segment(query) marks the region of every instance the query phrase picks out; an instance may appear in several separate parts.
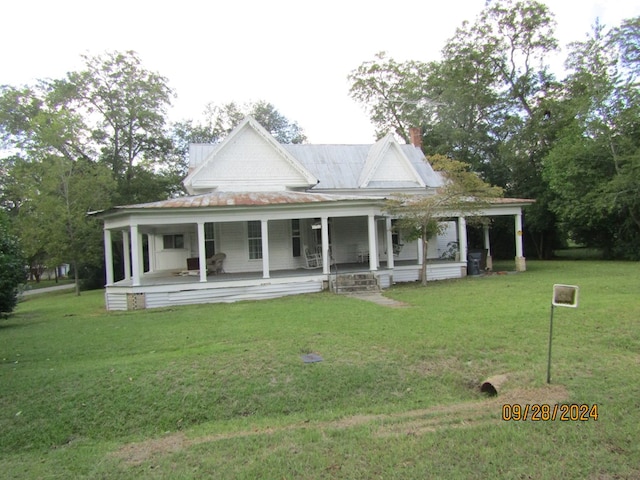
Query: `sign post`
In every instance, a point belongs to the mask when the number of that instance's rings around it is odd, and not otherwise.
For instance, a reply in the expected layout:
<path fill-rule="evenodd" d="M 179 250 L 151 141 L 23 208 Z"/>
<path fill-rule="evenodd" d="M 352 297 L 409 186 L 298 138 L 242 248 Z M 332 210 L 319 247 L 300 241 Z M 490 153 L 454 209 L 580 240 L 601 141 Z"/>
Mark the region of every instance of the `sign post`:
<path fill-rule="evenodd" d="M 552 341 L 553 323 L 554 307 L 559 306 L 566 307 L 577 308 L 578 304 L 578 295 L 579 287 L 577 286 L 558 284 L 553 285 L 553 295 L 551 307 L 548 354 L 547 379 L 547 383 L 551 384 L 551 359 Z"/>

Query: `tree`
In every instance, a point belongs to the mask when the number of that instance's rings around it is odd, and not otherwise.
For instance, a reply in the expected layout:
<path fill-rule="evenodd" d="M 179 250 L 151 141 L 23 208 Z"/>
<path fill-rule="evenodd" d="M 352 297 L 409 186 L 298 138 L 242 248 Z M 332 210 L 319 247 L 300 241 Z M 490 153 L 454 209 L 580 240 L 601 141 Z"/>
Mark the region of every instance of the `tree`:
<path fill-rule="evenodd" d="M 0 210 L 0 316 L 6 316 L 13 311 L 17 303 L 19 286 L 26 281 L 25 263 L 17 238 L 9 232 L 9 223 L 6 214 Z"/>
<path fill-rule="evenodd" d="M 423 147 L 425 151 L 447 155 L 470 164 L 489 183 L 502 186 L 510 196 L 537 198 L 535 206 L 527 212 L 527 234 L 540 257 L 549 256 L 557 236 L 554 213 L 548 208 L 553 195 L 542 176 L 543 161 L 557 131 L 551 127 L 556 125 L 545 121 L 548 111 L 546 98 L 557 86 L 544 60 L 558 47 L 553 32 L 554 24 L 553 17 L 546 6 L 533 0 L 502 0 L 489 2 L 475 22 L 462 24 L 443 49 L 441 61 L 427 64 L 415 61 L 399 63 L 379 55 L 376 60 L 364 63 L 350 75 L 352 97 L 365 105 L 373 122 L 382 128 L 391 129 L 407 141 L 408 126 L 421 126 L 424 132 Z"/>
<path fill-rule="evenodd" d="M 537 199 L 536 203 L 527 213 L 526 229 L 529 246 L 534 247 L 539 258 L 550 257 L 558 237 L 555 216 L 548 206 L 553 197 L 542 174 L 543 161 L 557 133 L 556 124 L 548 121 L 549 111 L 547 98 L 558 86 L 545 59 L 558 48 L 554 33 L 553 15 L 545 5 L 534 0 L 504 0 L 488 3 L 474 24 L 464 24 L 444 49 L 443 73 L 456 73 L 454 77 L 444 76 L 440 80 L 464 87 L 465 75 L 470 86 L 467 95 L 450 96 L 449 101 L 467 107 L 462 110 L 473 113 L 481 121 L 462 124 L 460 139 L 467 140 L 453 154 L 463 153 L 459 158 L 471 162 L 489 183 L 501 185 L 509 196 Z"/>
<path fill-rule="evenodd" d="M 640 17 L 623 22 L 619 28 L 607 29 L 597 22 L 587 40 L 571 44 L 567 66 L 570 71 L 563 90 L 558 94 L 556 111 L 564 117 L 564 125 L 560 137 L 545 160 L 545 176 L 558 199 L 552 207 L 573 240 L 588 246 L 601 248 L 607 256 L 638 259 L 640 254 L 640 94 L 638 87 L 640 64 L 637 47 L 640 42 Z"/>
<path fill-rule="evenodd" d="M 442 233 L 446 225 L 442 221 L 443 217 L 452 216 L 472 216 L 486 206 L 490 199 L 502 196 L 502 189 L 498 187 L 492 187 L 471 171 L 468 164 L 450 159 L 441 155 L 435 155 L 429 158 L 433 168 L 440 173 L 443 179 L 443 184 L 434 194 L 416 195 L 399 195 L 388 200 L 385 209 L 389 214 L 398 217 L 396 226 L 408 240 L 420 239 L 423 253 L 423 261 L 421 269 L 421 280 L 423 285 L 427 285 L 427 250 L 429 239 L 438 234 Z"/>
<path fill-rule="evenodd" d="M 143 67 L 141 60 L 134 51 L 122 52 L 108 52 L 103 55 L 83 56 L 86 68 L 82 71 L 69 73 L 66 79 L 58 82 L 56 89 L 61 92 L 67 92 L 68 97 L 86 112 L 84 116 L 99 151 L 98 161 L 109 166 L 118 185 L 118 198 L 113 199 L 116 204 L 158 200 L 175 192 L 180 187 L 160 181 L 165 172 L 174 183 L 179 182 L 173 174 L 174 166 L 171 162 L 171 142 L 166 131 L 166 114 L 174 94 L 166 78 Z M 157 186 L 149 187 L 154 184 L 165 184 L 163 191 L 158 191 Z"/>
<path fill-rule="evenodd" d="M 179 191 L 183 170 L 165 128 L 166 110 L 173 94 L 164 77 L 145 69 L 135 52 L 113 53 L 93 57 L 84 56 L 86 69 L 70 73 L 63 79 L 41 81 L 32 86 L 18 87 L 5 86 L 0 89 L 0 133 L 3 146 L 14 154 L 0 160 L 1 167 L 6 176 L 1 181 L 2 204 L 11 211 L 11 219 L 17 225 L 31 264 L 37 273 L 43 264 L 72 263 L 77 275 L 83 270 L 93 275 L 102 270 L 102 238 L 99 227 L 92 218 L 86 218 L 87 211 L 124 203 L 137 203 L 162 199 Z"/>
<path fill-rule="evenodd" d="M 17 154 L 9 157 L 5 157 L 0 163 L 2 167 L 2 176 L 0 176 L 0 188 L 2 192 L 0 206 L 7 214 L 7 218 L 11 221 L 14 231 L 20 233 L 20 242 L 26 265 L 28 266 L 30 277 L 39 282 L 40 276 L 47 266 L 47 238 L 44 227 L 46 223 L 34 212 L 29 212 L 27 184 L 39 185 L 42 175 L 33 171 L 32 166 Z M 36 177 L 32 178 L 35 173 Z"/>
<path fill-rule="evenodd" d="M 427 94 L 425 79 L 429 76 L 430 70 L 433 66 L 417 61 L 411 61 L 399 63 L 391 58 L 387 59 L 385 52 L 379 52 L 374 60 L 365 62 L 349 74 L 348 79 L 351 83 L 350 94 L 353 99 L 363 104 L 369 114 L 371 121 L 376 127 L 376 136 L 379 138 L 392 131 L 409 144 L 409 127 L 419 127 L 428 122 L 433 105 Z"/>
<path fill-rule="evenodd" d="M 190 130 L 194 141 L 201 139 L 202 143 L 215 143 L 223 138 L 228 134 L 248 115 L 253 116 L 259 124 L 263 126 L 278 142 L 286 144 L 298 144 L 306 141 L 306 137 L 302 128 L 294 121 L 289 120 L 270 103 L 262 100 L 256 102 L 240 105 L 235 102 L 219 105 L 212 102 L 207 105 L 204 112 L 205 120 L 204 124 L 198 124 Z"/>
<path fill-rule="evenodd" d="M 79 293 L 81 270 L 90 267 L 86 273 L 102 270 L 102 230 L 98 222 L 92 217 L 87 217 L 87 212 L 107 208 L 115 188 L 115 183 L 108 168 L 103 165 L 83 159 L 73 161 L 61 156 L 49 155 L 38 161 L 31 162 L 23 160 L 15 163 L 9 175 L 21 178 L 19 200 L 15 202 L 18 206 L 11 213 L 15 230 L 19 232 L 24 245 L 26 261 L 35 277 L 45 268 L 65 263 L 71 264 L 75 275 L 77 293 Z"/>

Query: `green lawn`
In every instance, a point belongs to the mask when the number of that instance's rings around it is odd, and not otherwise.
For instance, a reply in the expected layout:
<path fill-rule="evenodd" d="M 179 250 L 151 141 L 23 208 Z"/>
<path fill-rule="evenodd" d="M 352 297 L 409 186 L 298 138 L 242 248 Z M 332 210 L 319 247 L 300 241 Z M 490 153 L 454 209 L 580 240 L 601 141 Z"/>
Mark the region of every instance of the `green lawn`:
<path fill-rule="evenodd" d="M 0 477 L 5 478 L 190 478 L 347 479 L 502 478 L 595 479 L 640 478 L 640 272 L 638 263 L 556 261 L 528 263 L 529 272 L 392 288 L 384 294 L 410 305 L 403 309 L 325 293 L 262 301 L 111 313 L 104 312 L 103 292 L 43 294 L 21 302 L 14 317 L 0 322 Z M 585 421 L 502 421 L 501 414 L 504 403 L 598 404 L 598 418 Z M 554 282 L 580 286 L 580 307 L 555 309 L 551 386 L 546 384 L 550 303 Z M 484 378 L 503 373 L 509 375 L 497 398 L 488 398 L 477 389 Z M 300 356 L 311 352 L 321 355 L 324 361 L 305 365 Z"/>

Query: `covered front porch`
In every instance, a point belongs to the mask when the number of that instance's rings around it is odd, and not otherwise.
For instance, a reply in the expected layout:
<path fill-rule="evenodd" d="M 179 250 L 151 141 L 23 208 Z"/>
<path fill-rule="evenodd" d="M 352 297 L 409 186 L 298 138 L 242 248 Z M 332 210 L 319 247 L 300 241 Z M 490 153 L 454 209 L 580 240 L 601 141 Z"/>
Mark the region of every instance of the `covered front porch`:
<path fill-rule="evenodd" d="M 427 279 L 434 280 L 465 277 L 468 273 L 466 218 L 442 214 L 449 227 L 446 233 L 431 240 L 425 253 L 419 241 L 410 241 L 394 228 L 394 220 L 384 213 L 384 199 L 292 192 L 264 192 L 258 195 L 224 193 L 181 198 L 155 203 L 120 207 L 101 214 L 105 220 L 104 237 L 106 268 L 106 305 L 111 311 L 195 303 L 230 302 L 320 291 L 329 288 L 332 276 L 352 272 L 367 272 L 374 275 L 380 288 L 388 288 L 392 283 L 418 281 L 423 260 L 428 259 Z M 515 215 L 516 267 L 524 271 L 521 232 L 521 210 L 519 205 L 500 205 L 485 212 L 482 216 Z M 484 258 L 490 269 L 491 253 L 488 226 L 485 232 Z M 445 256 L 448 245 L 457 244 L 457 256 Z M 224 260 L 212 269 L 209 260 L 215 255 Z"/>
<path fill-rule="evenodd" d="M 152 273 L 144 275 L 139 285 L 134 286 L 131 279 L 125 279 L 105 288 L 105 299 L 108 310 L 129 310 L 203 303 L 218 303 L 275 298 L 287 295 L 318 292 L 330 289 L 331 279 L 339 275 L 359 273 L 371 273 L 367 265 L 360 263 L 332 264 L 330 274 L 325 274 L 318 270 L 300 269 L 274 270 L 268 279 L 263 278 L 261 272 L 243 272 L 225 273 L 207 276 L 206 282 L 201 281 L 199 275 L 179 275 L 172 271 Z M 396 283 L 419 281 L 421 266 L 414 260 L 400 260 L 395 263 L 394 268 L 388 268 L 385 264 L 373 272 L 381 288 L 387 288 Z M 427 268 L 428 278 L 432 280 L 459 278 L 461 269 L 465 268 L 466 262 L 438 259 L 429 261 Z"/>

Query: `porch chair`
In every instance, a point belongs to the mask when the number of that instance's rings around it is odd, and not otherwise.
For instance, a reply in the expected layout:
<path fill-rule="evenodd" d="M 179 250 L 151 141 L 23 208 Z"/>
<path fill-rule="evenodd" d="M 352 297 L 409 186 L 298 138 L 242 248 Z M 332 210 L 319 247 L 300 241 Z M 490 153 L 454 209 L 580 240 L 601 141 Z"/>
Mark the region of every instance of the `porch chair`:
<path fill-rule="evenodd" d="M 305 260 L 305 268 L 309 269 L 320 268 L 322 267 L 322 257 L 321 253 L 312 252 L 309 248 L 305 246 L 304 248 Z"/>
<path fill-rule="evenodd" d="M 217 253 L 207 259 L 206 263 L 207 265 L 207 272 L 211 274 L 225 273 L 223 267 L 223 263 L 226 258 L 226 253 Z"/>

